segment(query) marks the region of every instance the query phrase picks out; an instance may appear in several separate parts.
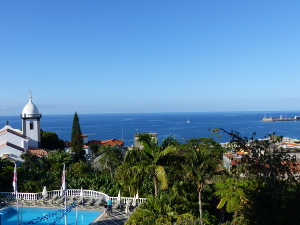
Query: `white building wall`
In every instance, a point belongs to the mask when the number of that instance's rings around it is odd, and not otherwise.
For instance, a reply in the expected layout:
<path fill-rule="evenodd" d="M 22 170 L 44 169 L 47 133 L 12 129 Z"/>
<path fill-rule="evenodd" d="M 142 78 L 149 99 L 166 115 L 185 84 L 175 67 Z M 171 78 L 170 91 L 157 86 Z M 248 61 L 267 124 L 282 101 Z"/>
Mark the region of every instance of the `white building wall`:
<path fill-rule="evenodd" d="M 88 147 L 84 147 L 85 153 L 87 155 L 92 156 L 92 152 L 90 148 L 87 146 Z"/>
<path fill-rule="evenodd" d="M 84 136 L 83 139 L 83 144 L 87 144 L 88 142 L 88 136 Z"/>
<path fill-rule="evenodd" d="M 23 139 L 23 143 L 22 147 L 27 150 L 28 150 L 28 144 L 29 140 Z"/>
<path fill-rule="evenodd" d="M 92 156 L 92 152 L 90 148 L 87 146 L 85 147 L 83 147 L 84 152 L 85 150 L 85 155 L 89 155 Z M 72 149 L 68 147 L 69 148 L 64 148 L 65 152 L 67 152 L 71 154 L 72 154 Z"/>
<path fill-rule="evenodd" d="M 0 157 L 3 157 L 3 155 L 9 155 L 9 158 L 11 158 L 17 161 L 23 161 L 20 156 L 24 153 L 23 152 L 9 146 L 5 146 L 1 148 L 0 149 Z"/>
<path fill-rule="evenodd" d="M 24 147 L 27 151 L 28 149 L 28 144 L 25 142 L 29 142 L 27 141 L 29 140 L 16 135 L 9 132 L 7 132 L 1 135 L 0 136 L 0 144 L 7 142 L 11 142 L 10 143 L 20 147 L 22 148 Z"/>
<path fill-rule="evenodd" d="M 224 155 L 223 156 L 223 165 L 229 172 L 231 169 L 231 160 L 227 157 Z"/>
<path fill-rule="evenodd" d="M 39 148 L 40 138 L 40 126 L 39 119 L 33 118 L 25 118 L 27 119 L 23 119 L 23 131 L 25 136 L 29 137 L 29 141 L 28 146 L 34 148 Z M 31 121 L 33 124 L 33 129 L 31 129 L 30 125 Z"/>

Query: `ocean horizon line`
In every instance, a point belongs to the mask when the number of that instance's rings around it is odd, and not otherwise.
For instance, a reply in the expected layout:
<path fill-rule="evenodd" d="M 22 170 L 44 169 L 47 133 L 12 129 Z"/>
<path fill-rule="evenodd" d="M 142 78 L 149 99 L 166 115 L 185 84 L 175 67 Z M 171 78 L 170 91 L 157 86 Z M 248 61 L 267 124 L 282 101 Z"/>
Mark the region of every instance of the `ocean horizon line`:
<path fill-rule="evenodd" d="M 270 111 L 262 110 L 242 110 L 236 111 L 238 110 L 234 111 L 207 111 L 187 112 L 114 112 L 108 113 L 110 112 L 104 113 L 78 113 L 78 112 L 79 111 L 74 111 L 74 113 L 68 113 L 50 114 L 46 114 L 40 113 L 44 116 L 73 116 L 75 112 L 77 112 L 77 114 L 80 115 L 127 115 L 125 114 L 132 115 L 137 114 L 141 115 L 158 114 L 196 114 L 215 113 L 263 113 L 261 114 L 270 113 L 276 113 L 283 114 L 287 113 L 298 112 L 300 113 L 300 110 L 287 110 L 283 111 L 277 110 L 268 110 Z M 17 116 L 19 118 L 20 114 L 13 115 L 9 114 L 11 115 L 0 115 L 0 117 L 12 117 Z"/>

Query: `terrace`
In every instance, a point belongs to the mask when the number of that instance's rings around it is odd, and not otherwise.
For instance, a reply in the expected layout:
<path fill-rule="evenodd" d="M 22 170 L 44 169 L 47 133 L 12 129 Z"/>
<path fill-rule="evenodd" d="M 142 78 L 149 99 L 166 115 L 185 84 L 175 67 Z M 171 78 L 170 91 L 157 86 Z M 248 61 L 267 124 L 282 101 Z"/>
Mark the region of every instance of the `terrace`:
<path fill-rule="evenodd" d="M 78 209 L 84 210 L 88 210 L 99 211 L 104 212 L 104 205 L 108 198 L 111 198 L 113 202 L 113 213 L 109 218 L 105 218 L 103 212 L 92 224 L 96 225 L 105 224 L 123 224 L 127 219 L 129 215 L 135 208 L 137 206 L 146 201 L 146 198 L 124 197 L 113 197 L 109 196 L 104 193 L 96 191 L 90 190 L 72 189 L 66 190 L 66 195 L 67 205 L 75 204 Z M 51 208 L 55 209 L 62 208 L 64 205 L 65 196 L 61 190 L 55 190 L 51 191 L 48 191 L 46 195 L 41 192 L 39 193 L 18 193 L 16 194 L 12 192 L 0 192 L 0 199 L 2 199 L 2 203 L 0 207 L 4 208 L 10 205 L 16 205 L 18 201 L 19 206 L 33 207 L 40 208 Z M 131 204 L 131 210 L 129 214 L 126 214 L 124 210 L 126 204 Z"/>

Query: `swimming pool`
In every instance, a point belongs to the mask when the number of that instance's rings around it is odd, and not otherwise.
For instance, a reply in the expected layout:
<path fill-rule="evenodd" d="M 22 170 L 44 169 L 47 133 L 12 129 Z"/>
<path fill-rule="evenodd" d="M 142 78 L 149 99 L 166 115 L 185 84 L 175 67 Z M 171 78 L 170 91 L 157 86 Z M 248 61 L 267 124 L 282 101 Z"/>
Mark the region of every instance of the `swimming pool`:
<path fill-rule="evenodd" d="M 19 207 L 19 218 L 20 224 L 22 224 L 35 219 L 38 217 L 42 217 L 48 215 L 49 215 L 48 219 L 35 224 L 43 225 L 47 225 L 54 222 L 57 217 L 58 213 L 58 209 L 40 208 L 23 207 Z M 98 211 L 94 211 L 78 210 L 74 209 L 67 214 L 68 225 L 76 225 L 76 217 L 77 219 L 77 225 L 87 225 L 94 221 L 102 212 Z M 1 215 L 1 225 L 17 225 L 17 217 L 16 208 L 12 206 L 12 209 L 5 213 Z M 65 225 L 64 217 L 56 223 L 56 225 Z"/>

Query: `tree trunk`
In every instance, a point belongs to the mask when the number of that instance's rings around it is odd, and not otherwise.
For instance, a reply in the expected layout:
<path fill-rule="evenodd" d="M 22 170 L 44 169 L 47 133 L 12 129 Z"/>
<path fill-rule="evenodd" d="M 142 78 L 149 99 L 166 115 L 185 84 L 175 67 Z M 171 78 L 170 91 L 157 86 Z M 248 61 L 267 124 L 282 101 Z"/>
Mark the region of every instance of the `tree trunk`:
<path fill-rule="evenodd" d="M 199 188 L 198 189 L 198 194 L 199 208 L 200 224 L 201 225 L 203 225 L 203 221 L 202 208 L 202 196 L 203 184 L 201 183 Z"/>
<path fill-rule="evenodd" d="M 154 176 L 154 185 L 155 197 L 157 197 L 158 193 L 158 181 L 156 176 Z"/>

